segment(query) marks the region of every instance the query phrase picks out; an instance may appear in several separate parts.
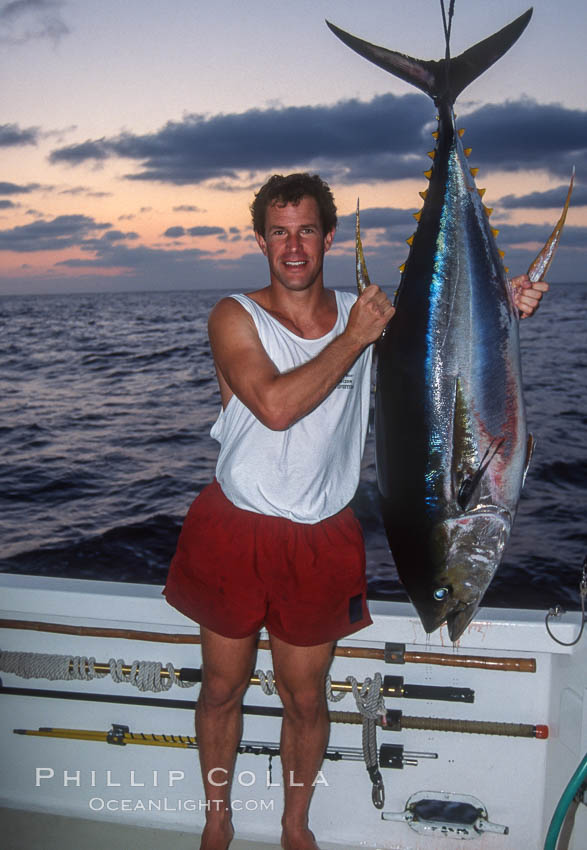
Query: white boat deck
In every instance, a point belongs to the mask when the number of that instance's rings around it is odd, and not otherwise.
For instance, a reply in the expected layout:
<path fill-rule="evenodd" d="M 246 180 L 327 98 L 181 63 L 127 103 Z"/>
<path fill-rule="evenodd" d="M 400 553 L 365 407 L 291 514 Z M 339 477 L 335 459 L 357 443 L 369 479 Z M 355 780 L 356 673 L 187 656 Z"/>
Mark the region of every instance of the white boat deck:
<path fill-rule="evenodd" d="M 0 808 L 0 831 L 3 850 L 62 850 L 65 846 L 82 850 L 159 850 L 196 850 L 199 844 L 198 833 L 126 825 L 51 814 Z M 231 844 L 231 850 L 281 850 L 280 845 L 235 839 Z"/>
<path fill-rule="evenodd" d="M 452 723 L 486 721 L 549 727 L 547 739 L 442 731 L 405 725 L 401 731 L 378 730 L 376 743 L 405 748 L 416 760 L 400 769 L 383 769 L 386 815 L 400 815 L 413 795 L 425 792 L 435 800 L 444 794 L 470 795 L 484 805 L 490 822 L 508 828 L 507 832 L 480 835 L 474 846 L 482 850 L 540 850 L 556 804 L 587 749 L 587 635 L 574 647 L 555 644 L 544 629 L 544 611 L 481 610 L 456 647 L 443 630 L 427 637 L 410 605 L 376 602 L 370 604 L 373 625 L 339 644 L 356 652 L 354 657 L 337 656 L 331 669 L 333 681 L 352 675 L 360 682 L 377 674 L 403 677 L 407 685 L 473 692 L 474 700 L 444 701 L 431 693 L 416 699 L 386 696 L 386 709 L 402 711 L 406 719 L 438 718 Z M 12 730 L 46 727 L 106 733 L 113 724 L 126 724 L 134 734 L 193 736 L 193 707 L 199 687 L 175 688 L 148 701 L 128 683 L 116 684 L 109 676 L 91 681 L 25 680 L 14 673 L 2 673 L 3 694 L 0 700 L 0 730 L 4 767 L 0 781 L 0 845 L 7 850 L 60 850 L 64 847 L 139 850 L 198 848 L 203 821 L 201 780 L 195 750 L 145 746 L 111 746 L 103 742 L 17 735 Z M 98 663 L 121 657 L 128 664 L 137 659 L 171 662 L 176 669 L 198 667 L 201 661 L 197 644 L 165 640 L 167 634 L 193 638 L 196 627 L 167 605 L 155 586 L 1 575 L 0 650 L 94 657 Z M 384 819 L 372 804 L 369 778 L 362 759 L 324 762 L 324 784 L 317 784 L 309 820 L 322 850 L 456 850 L 455 840 L 447 834 L 419 835 L 403 820 Z M 279 849 L 282 794 L 279 756 L 272 766 L 266 755 L 239 754 L 233 795 L 236 836 L 230 850 Z M 448 665 L 413 660 L 399 665 L 359 655 L 362 651 L 382 650 L 387 641 L 403 643 L 411 654 L 441 653 Z M 275 746 L 279 740 L 279 717 L 246 713 L 243 740 Z M 536 672 L 454 665 L 452 655 L 536 662 Z M 334 722 L 329 745 L 337 751 L 361 748 L 361 727 Z M 587 807 L 580 805 L 568 850 L 587 850 Z M 280 700 L 251 685 L 245 699 L 247 709 L 279 708 Z M 558 638 L 570 642 L 577 635 L 579 616 L 575 611 L 552 625 Z M 70 634 L 23 629 L 23 621 L 68 627 Z M 256 665 L 265 671 L 272 666 L 270 654 L 262 648 Z M 352 695 L 347 693 L 335 710 L 356 711 Z M 133 636 L 147 631 L 148 641 Z"/>

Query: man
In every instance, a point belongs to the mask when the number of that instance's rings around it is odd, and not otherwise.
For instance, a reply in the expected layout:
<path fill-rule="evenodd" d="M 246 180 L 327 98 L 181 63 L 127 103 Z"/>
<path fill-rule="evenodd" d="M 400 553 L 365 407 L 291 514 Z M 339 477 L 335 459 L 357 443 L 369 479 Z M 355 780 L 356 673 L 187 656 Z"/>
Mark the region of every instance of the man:
<path fill-rule="evenodd" d="M 377 286 L 369 286 L 360 297 L 324 288 L 323 260 L 333 241 L 337 219 L 332 193 L 318 176 L 295 174 L 285 177 L 274 175 L 258 192 L 251 208 L 256 239 L 269 264 L 270 285 L 251 293 L 222 299 L 210 314 L 209 334 L 224 409 L 211 431 L 221 444 L 215 481 L 200 494 L 187 515 L 164 593 L 171 604 L 201 624 L 203 679 L 195 717 L 204 787 L 211 804 L 200 850 L 226 850 L 234 834 L 230 819 L 230 782 L 241 732 L 241 701 L 253 669 L 258 631 L 264 624 L 269 632 L 274 670 L 284 711 L 280 749 L 284 778 L 284 807 L 281 839 L 284 850 L 319 850 L 307 822 L 312 790 L 328 740 L 328 719 L 324 685 L 335 641 L 371 623 L 366 603 L 365 558 L 361 530 L 348 505 L 358 484 L 368 417 L 372 346 L 394 314 L 393 305 Z M 532 314 L 544 290 L 530 287 L 526 279 L 518 279 L 520 309 Z"/>

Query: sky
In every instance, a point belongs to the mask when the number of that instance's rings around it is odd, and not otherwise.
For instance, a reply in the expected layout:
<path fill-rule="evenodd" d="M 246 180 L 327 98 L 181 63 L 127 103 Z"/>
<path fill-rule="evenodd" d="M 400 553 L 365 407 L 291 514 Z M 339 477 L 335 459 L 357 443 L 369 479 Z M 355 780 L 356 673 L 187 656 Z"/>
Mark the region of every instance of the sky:
<path fill-rule="evenodd" d="M 298 0 L 294 5 L 267 0 L 169 0 L 0 0 L 0 74 L 4 85 L 0 118 L 0 294 L 139 290 L 257 288 L 267 284 L 266 263 L 254 242 L 248 208 L 254 193 L 270 174 L 304 170 L 320 173 L 333 187 L 340 222 L 326 268 L 327 285 L 353 286 L 354 210 L 360 196 L 364 240 L 371 279 L 383 286 L 396 286 L 424 186 L 435 113 L 431 99 L 353 53 L 329 32 L 325 19 L 364 39 L 420 58 L 439 59 L 445 54 L 440 0 Z M 587 4 L 582 0 L 534 0 L 534 14 L 526 31 L 508 53 L 462 94 L 455 107 L 487 205 L 511 274 L 525 272 L 559 217 L 573 165 L 577 172 L 575 193 L 559 252 L 548 276 L 554 282 L 587 281 Z M 528 9 L 529 0 L 456 0 L 450 52 L 456 55 L 505 25 Z"/>

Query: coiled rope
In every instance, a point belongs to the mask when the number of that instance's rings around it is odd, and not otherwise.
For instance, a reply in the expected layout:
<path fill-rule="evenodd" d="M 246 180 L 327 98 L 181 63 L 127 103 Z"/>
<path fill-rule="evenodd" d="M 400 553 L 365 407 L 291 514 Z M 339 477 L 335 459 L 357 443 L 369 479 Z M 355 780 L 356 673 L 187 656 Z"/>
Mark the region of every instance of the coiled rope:
<path fill-rule="evenodd" d="M 5 651 L 0 650 L 0 670 L 7 673 L 12 673 L 26 679 L 43 678 L 50 680 L 88 680 L 104 678 L 108 673 L 96 671 L 95 667 L 96 659 L 93 657 Z M 194 683 L 180 680 L 175 674 L 175 669 L 171 663 L 164 665 L 156 661 L 133 661 L 129 672 L 123 672 L 124 660 L 111 658 L 109 662 L 109 674 L 116 683 L 128 683 L 142 692 L 148 691 L 157 692 L 168 691 L 174 683 L 181 687 L 191 687 Z M 161 677 L 162 668 L 168 671 L 168 677 Z"/>
<path fill-rule="evenodd" d="M 357 708 L 363 719 L 362 747 L 365 764 L 373 785 L 372 792 L 372 800 L 375 807 L 379 809 L 383 808 L 385 799 L 384 785 L 378 764 L 377 741 L 377 728 L 376 721 L 381 715 L 386 716 L 386 710 L 382 692 L 382 675 L 376 672 L 373 679 L 366 677 L 361 686 L 354 676 L 347 676 L 345 681 L 351 685 Z M 255 672 L 264 693 L 268 695 L 277 693 L 273 670 L 263 671 L 258 668 Z M 339 702 L 345 695 L 344 691 L 337 694 L 333 693 L 331 676 L 327 675 L 325 683 L 326 697 L 328 701 Z"/>

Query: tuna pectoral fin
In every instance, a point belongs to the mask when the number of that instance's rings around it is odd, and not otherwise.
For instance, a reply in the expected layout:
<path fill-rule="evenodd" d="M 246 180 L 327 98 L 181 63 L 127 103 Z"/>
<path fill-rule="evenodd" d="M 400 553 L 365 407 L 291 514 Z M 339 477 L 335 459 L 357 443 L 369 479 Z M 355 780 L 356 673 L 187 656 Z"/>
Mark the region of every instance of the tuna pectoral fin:
<path fill-rule="evenodd" d="M 494 438 L 487 449 L 477 469 L 473 475 L 465 479 L 462 483 L 459 490 L 457 501 L 462 510 L 467 509 L 478 486 L 483 476 L 500 447 L 504 442 L 505 438 Z"/>
<path fill-rule="evenodd" d="M 531 282 L 536 282 L 544 278 L 557 250 L 564 225 L 571 198 L 574 183 L 575 169 L 573 168 L 569 187 L 564 207 L 560 217 L 551 235 L 545 245 L 531 265 L 528 271 L 528 276 Z"/>
<path fill-rule="evenodd" d="M 356 37 L 344 31 L 327 21 L 327 25 L 338 38 L 360 55 L 387 71 L 419 88 L 434 99 L 440 96 L 445 97 L 452 103 L 462 90 L 502 56 L 517 40 L 527 25 L 532 14 L 531 8 L 527 12 L 498 32 L 472 47 L 456 58 L 449 60 L 448 91 L 447 84 L 446 61 L 421 60 L 373 44 Z"/>

